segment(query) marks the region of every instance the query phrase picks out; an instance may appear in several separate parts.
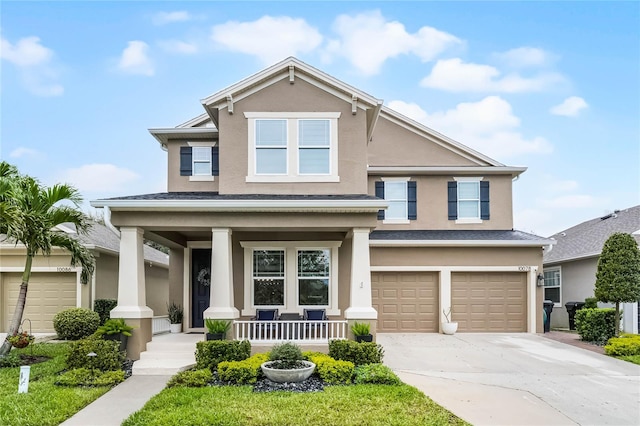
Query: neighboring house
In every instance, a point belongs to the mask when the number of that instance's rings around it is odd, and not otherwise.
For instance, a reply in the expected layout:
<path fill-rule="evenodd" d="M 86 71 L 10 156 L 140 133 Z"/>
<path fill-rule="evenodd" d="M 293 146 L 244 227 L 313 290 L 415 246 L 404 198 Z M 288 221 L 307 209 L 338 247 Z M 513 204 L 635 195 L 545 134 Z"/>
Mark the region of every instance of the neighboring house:
<path fill-rule="evenodd" d="M 94 299 L 116 299 L 119 265 L 119 255 L 120 244 L 118 236 L 104 225 L 93 223 L 87 235 L 77 235 L 74 224 L 58 225 L 57 230 L 77 237 L 93 254 L 96 260 L 95 271 L 90 282 L 86 284 L 80 284 L 80 268 L 70 267 L 70 255 L 62 249 L 54 248 L 49 256 L 40 255 L 34 258 L 23 319 L 30 319 L 33 332 L 54 332 L 52 321 L 54 315 L 61 310 L 73 307 L 93 308 Z M 15 308 L 24 269 L 26 252 L 23 245 L 18 245 L 4 240 L 0 245 L 0 330 L 7 329 Z M 157 315 L 166 315 L 166 304 L 168 300 L 168 256 L 160 251 L 144 245 L 144 271 L 148 297 L 147 301 Z M 28 331 L 28 322 L 24 327 Z"/>
<path fill-rule="evenodd" d="M 632 234 L 640 245 L 640 205 L 622 210 L 617 210 L 612 213 L 579 224 L 549 237 L 556 240 L 556 244 L 545 252 L 544 257 L 545 299 L 554 301 L 554 308 L 551 318 L 551 327 L 569 328 L 568 315 L 564 304 L 570 302 L 584 302 L 585 298 L 594 297 L 594 292 L 598 260 L 604 244 L 610 235 L 617 232 Z M 623 327 L 626 332 L 638 333 L 638 303 L 628 303 L 623 305 Z"/>
<path fill-rule="evenodd" d="M 121 256 L 128 260 L 120 263 L 119 306 L 113 311 L 148 333 L 133 343 L 143 349 L 150 337 L 148 323 L 153 314 L 137 280 L 142 263 L 139 251 L 143 236 L 170 247 L 170 299 L 185 305 L 185 330 L 202 330 L 204 318 L 249 320 L 259 308 L 277 308 L 280 313 L 301 313 L 306 308 L 324 308 L 330 320 L 368 321 L 377 332 L 437 332 L 449 308 L 461 332 L 507 331 L 542 332 L 542 297 L 537 276 L 542 268 L 542 249 L 550 240 L 513 229 L 512 182 L 527 168 L 506 166 L 383 106 L 383 102 L 296 59 L 289 58 L 201 100 L 205 113 L 177 127 L 149 129 L 168 156 L 168 192 L 95 200 L 91 205 L 106 208 L 106 215 L 121 232 Z"/>

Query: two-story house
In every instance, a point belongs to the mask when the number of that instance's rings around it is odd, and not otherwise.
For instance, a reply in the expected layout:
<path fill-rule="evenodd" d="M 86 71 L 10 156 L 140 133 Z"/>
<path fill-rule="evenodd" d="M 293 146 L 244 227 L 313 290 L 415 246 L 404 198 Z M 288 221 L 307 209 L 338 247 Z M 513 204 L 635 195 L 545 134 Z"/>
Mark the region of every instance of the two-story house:
<path fill-rule="evenodd" d="M 542 266 L 542 248 L 551 241 L 512 229 L 512 183 L 526 168 L 506 166 L 383 106 L 383 101 L 348 85 L 295 58 L 289 58 L 201 100 L 205 113 L 177 127 L 149 129 L 167 155 L 168 192 L 97 200 L 91 205 L 107 209 L 107 217 L 121 232 L 118 307 L 111 313 L 139 327 L 133 343 L 141 349 L 151 339 L 150 320 L 153 314 L 147 306 L 141 252 L 143 236 L 170 247 L 170 299 L 184 305 L 186 330 L 202 330 L 204 317 L 244 321 L 254 317 L 257 308 L 276 308 L 281 313 L 301 313 L 306 308 L 324 308 L 330 320 L 369 322 L 376 332 L 437 332 L 449 309 L 461 332 L 503 331 L 542 332 L 542 282 L 538 276 Z"/>

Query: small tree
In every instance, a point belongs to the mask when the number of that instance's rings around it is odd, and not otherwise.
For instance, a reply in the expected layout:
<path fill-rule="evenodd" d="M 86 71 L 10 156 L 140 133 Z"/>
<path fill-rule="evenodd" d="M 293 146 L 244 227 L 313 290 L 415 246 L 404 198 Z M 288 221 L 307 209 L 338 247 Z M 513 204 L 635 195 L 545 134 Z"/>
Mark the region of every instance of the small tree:
<path fill-rule="evenodd" d="M 603 247 L 598 263 L 595 287 L 595 297 L 602 302 L 615 303 L 616 312 L 615 319 L 615 334 L 619 336 L 620 316 L 620 303 L 638 301 L 640 297 L 640 250 L 633 236 L 623 233 L 614 233 L 608 238 Z"/>

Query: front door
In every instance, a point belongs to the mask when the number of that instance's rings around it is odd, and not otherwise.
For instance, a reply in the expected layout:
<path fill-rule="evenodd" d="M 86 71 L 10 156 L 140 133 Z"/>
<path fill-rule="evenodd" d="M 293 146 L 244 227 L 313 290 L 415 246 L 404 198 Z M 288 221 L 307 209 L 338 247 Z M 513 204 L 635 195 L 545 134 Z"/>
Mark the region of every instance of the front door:
<path fill-rule="evenodd" d="M 211 263 L 212 249 L 192 249 L 192 262 L 191 285 L 192 303 L 191 310 L 192 314 L 191 323 L 193 328 L 197 328 L 204 327 L 204 319 L 203 315 L 205 310 L 209 307 L 210 297 L 211 273 Z"/>

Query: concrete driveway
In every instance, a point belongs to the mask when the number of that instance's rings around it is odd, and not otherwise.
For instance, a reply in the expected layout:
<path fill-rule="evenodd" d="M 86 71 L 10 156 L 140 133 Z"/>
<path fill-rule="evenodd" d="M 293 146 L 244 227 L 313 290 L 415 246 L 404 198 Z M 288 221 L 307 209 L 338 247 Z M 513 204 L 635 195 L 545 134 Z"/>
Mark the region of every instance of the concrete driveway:
<path fill-rule="evenodd" d="M 433 400 L 474 425 L 640 425 L 640 366 L 530 334 L 458 334 L 451 336 L 436 334 L 377 334 L 377 340 L 385 349 L 384 363 L 393 369 L 403 381 L 418 388 Z"/>

